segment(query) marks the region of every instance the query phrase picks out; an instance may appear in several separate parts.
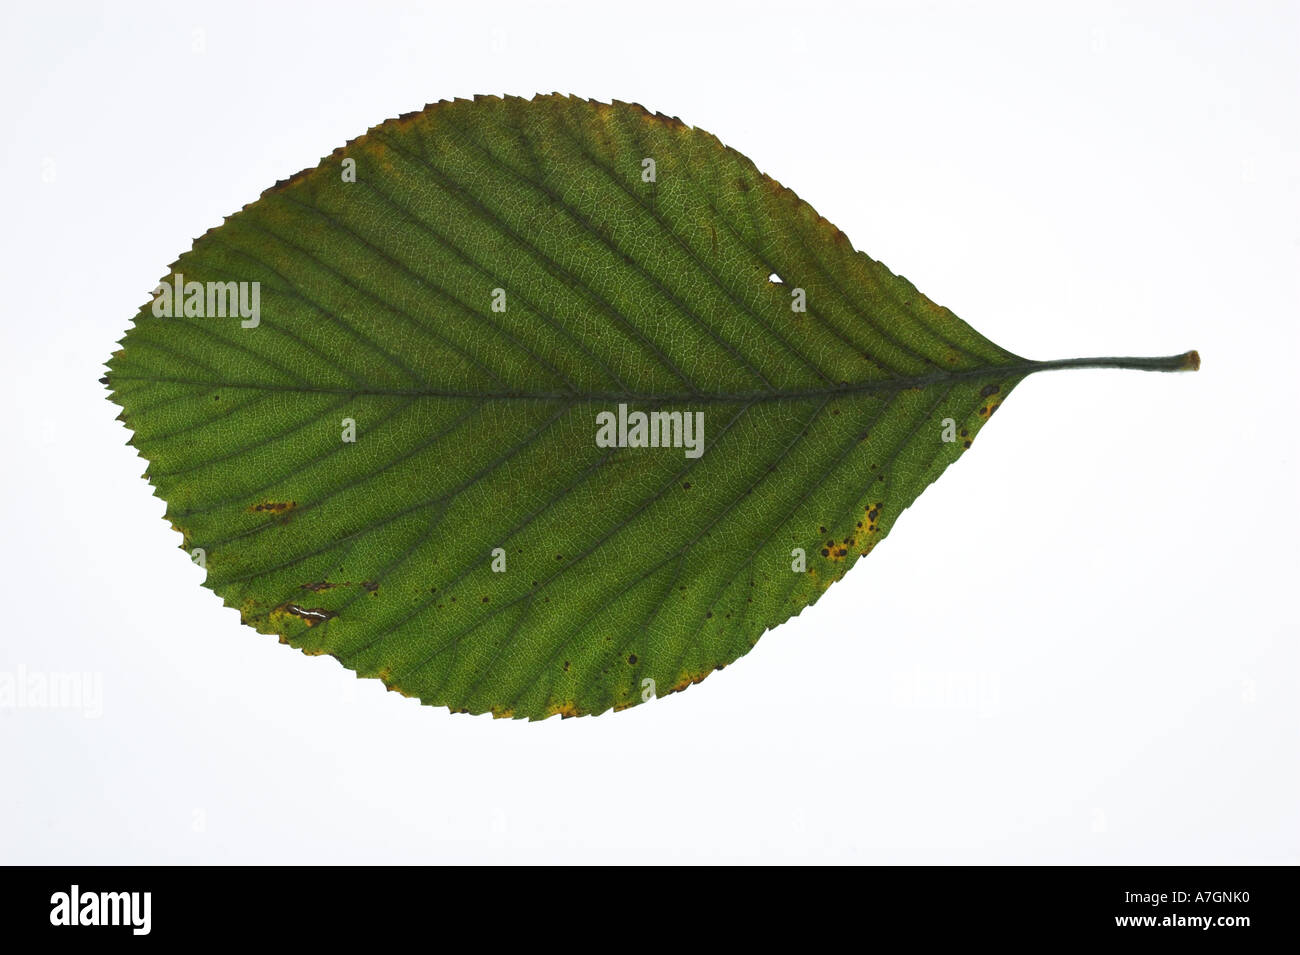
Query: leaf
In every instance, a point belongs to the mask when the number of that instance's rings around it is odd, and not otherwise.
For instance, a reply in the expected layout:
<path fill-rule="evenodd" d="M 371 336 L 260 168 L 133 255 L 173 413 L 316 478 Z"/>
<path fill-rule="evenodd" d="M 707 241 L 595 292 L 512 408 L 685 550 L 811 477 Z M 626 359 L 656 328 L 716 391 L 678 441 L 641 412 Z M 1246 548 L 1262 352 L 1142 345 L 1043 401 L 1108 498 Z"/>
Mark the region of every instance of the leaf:
<path fill-rule="evenodd" d="M 457 711 L 529 718 L 600 713 L 688 687 L 747 652 L 764 631 L 799 613 L 883 539 L 919 493 L 963 453 L 1025 374 L 1074 365 L 1172 370 L 1197 367 L 1197 357 L 1030 362 L 999 347 L 861 252 L 807 204 L 708 133 L 633 105 L 552 96 L 444 102 L 385 123 L 275 188 L 193 243 L 136 317 L 104 379 L 186 550 L 207 567 L 207 584 L 250 625 L 310 654 L 326 653 L 395 690 Z M 682 416 L 654 418 L 668 447 L 600 446 L 597 415 L 622 409 L 637 440 L 637 412 Z M 703 415 L 703 454 L 692 452 L 684 429 Z"/>

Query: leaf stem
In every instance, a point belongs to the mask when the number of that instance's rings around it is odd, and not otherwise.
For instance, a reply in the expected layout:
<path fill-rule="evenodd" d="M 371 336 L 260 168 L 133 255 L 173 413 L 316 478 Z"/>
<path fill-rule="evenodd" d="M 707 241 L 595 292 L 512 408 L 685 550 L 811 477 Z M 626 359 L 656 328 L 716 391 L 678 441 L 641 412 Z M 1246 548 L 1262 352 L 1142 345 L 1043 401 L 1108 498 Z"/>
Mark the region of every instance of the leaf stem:
<path fill-rule="evenodd" d="M 1031 362 L 1032 372 L 1070 368 L 1111 368 L 1167 372 L 1199 370 L 1200 358 L 1197 351 L 1193 350 L 1182 354 L 1162 357 L 1100 357 Z"/>

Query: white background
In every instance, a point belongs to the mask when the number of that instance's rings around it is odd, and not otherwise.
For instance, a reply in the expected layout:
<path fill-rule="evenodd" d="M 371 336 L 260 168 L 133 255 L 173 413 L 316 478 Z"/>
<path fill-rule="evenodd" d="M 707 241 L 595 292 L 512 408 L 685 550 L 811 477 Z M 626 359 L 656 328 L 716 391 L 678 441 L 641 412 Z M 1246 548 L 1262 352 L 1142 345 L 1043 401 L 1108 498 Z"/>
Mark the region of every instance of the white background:
<path fill-rule="evenodd" d="M 3 325 L 0 383 L 4 428 L 1 674 L 87 672 L 102 680 L 102 716 L 74 708 L 0 707 L 0 861 L 53 863 L 806 860 L 886 862 L 1207 863 L 1300 862 L 1300 655 L 1297 650 L 1300 225 L 1300 13 L 1296 4 L 653 3 L 634 4 L 246 4 L 8 4 L 0 33 Z M 766 636 L 751 654 L 687 692 L 615 715 L 535 724 L 450 715 L 359 680 L 329 657 L 308 658 L 246 628 L 199 581 L 96 379 L 137 307 L 190 241 L 263 190 L 383 119 L 453 95 L 555 91 L 635 101 L 712 131 L 808 200 L 866 250 L 1011 351 L 1037 358 L 1201 351 L 1200 374 L 1082 371 L 1037 376 L 1019 387 L 975 448 L 901 519 L 892 536 L 812 610 Z"/>

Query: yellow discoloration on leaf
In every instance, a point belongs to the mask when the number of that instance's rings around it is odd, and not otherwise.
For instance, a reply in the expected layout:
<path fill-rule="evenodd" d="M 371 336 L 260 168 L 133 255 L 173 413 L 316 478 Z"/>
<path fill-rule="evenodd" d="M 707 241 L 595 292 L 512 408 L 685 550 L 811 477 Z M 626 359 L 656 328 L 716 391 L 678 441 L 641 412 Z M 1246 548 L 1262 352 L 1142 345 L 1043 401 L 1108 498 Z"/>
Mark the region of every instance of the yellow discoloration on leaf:
<path fill-rule="evenodd" d="M 191 540 L 187 531 L 183 528 L 174 523 L 170 523 L 171 529 L 181 535 L 182 539 L 182 549 L 189 551 L 191 548 Z"/>
<path fill-rule="evenodd" d="M 544 718 L 548 718 L 558 714 L 564 719 L 575 717 L 581 715 L 579 707 L 572 701 L 562 701 L 552 703 L 547 707 Z"/>
<path fill-rule="evenodd" d="M 305 646 L 291 639 L 283 633 L 275 634 L 279 643 L 297 650 L 305 656 L 315 656 L 332 655 L 330 652 L 318 646 Z"/>
<path fill-rule="evenodd" d="M 709 676 L 712 670 L 703 673 L 695 674 L 684 673 L 679 679 L 667 692 L 674 693 L 683 691 L 687 689 L 691 686 L 701 682 Z"/>
<path fill-rule="evenodd" d="M 253 620 L 261 615 L 262 606 L 255 597 L 247 597 L 238 604 L 237 608 L 240 614 L 241 622 L 251 625 Z M 230 605 L 229 600 L 226 604 Z M 260 632 L 269 632 L 264 630 Z"/>
<path fill-rule="evenodd" d="M 842 563 L 848 558 L 857 543 L 857 537 L 853 535 L 837 538 L 827 536 L 821 540 L 818 552 L 823 559 L 831 563 Z"/>
<path fill-rule="evenodd" d="M 313 627 L 320 623 L 326 622 L 337 615 L 334 611 L 316 608 L 306 608 L 292 602 L 287 602 L 276 607 L 271 611 L 269 616 L 272 621 L 278 621 L 282 624 L 287 622 L 290 617 L 300 620 L 308 627 Z"/>
<path fill-rule="evenodd" d="M 868 506 L 864 511 L 861 529 L 864 535 L 873 534 L 879 532 L 880 518 L 883 508 L 883 502 L 878 501 Z"/>

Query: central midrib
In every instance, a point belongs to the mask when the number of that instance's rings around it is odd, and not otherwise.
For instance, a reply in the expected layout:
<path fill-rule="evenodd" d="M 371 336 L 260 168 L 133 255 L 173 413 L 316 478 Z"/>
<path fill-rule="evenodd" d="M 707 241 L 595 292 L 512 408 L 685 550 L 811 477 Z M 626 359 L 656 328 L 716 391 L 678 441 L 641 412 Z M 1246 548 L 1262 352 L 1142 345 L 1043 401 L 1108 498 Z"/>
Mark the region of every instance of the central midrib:
<path fill-rule="evenodd" d="M 1123 357 L 1066 359 L 1050 361 L 1021 361 L 1005 364 L 882 379 L 831 387 L 785 390 L 765 390 L 727 393 L 643 393 L 622 391 L 576 392 L 479 391 L 429 388 L 357 388 L 232 381 L 202 381 L 189 378 L 154 376 L 110 376 L 110 382 L 142 381 L 190 384 L 204 388 L 230 388 L 267 391 L 366 396 L 421 397 L 487 401 L 557 401 L 575 404 L 604 402 L 675 403 L 752 403 L 811 400 L 868 393 L 890 393 L 964 381 L 1007 379 L 1043 371 L 1070 368 L 1109 368 L 1160 371 L 1178 371 L 1192 367 L 1194 352 L 1154 358 Z"/>

